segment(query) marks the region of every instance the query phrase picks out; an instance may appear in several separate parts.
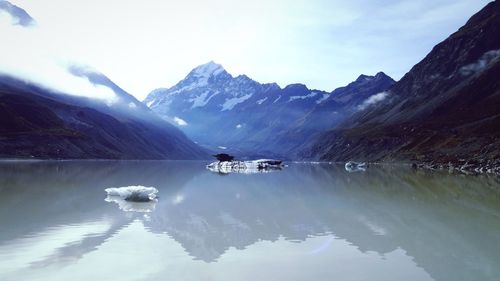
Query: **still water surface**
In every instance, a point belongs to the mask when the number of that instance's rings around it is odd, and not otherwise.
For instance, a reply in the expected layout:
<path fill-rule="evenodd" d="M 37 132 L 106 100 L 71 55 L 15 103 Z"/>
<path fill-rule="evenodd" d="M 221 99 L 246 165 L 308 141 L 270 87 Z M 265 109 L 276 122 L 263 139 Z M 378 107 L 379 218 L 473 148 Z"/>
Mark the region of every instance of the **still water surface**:
<path fill-rule="evenodd" d="M 454 280 L 500 280 L 500 184 L 497 178 L 455 175 L 417 171 L 405 168 L 371 167 L 365 172 L 349 173 L 342 166 L 303 164 L 293 164 L 281 171 L 263 174 L 236 174 L 220 175 L 206 170 L 203 162 L 160 162 L 55 161 L 51 162 L 0 162 L 0 281 L 21 280 L 232 280 Z M 154 186 L 159 190 L 159 202 L 128 204 L 124 202 L 107 202 L 104 188 L 132 185 Z"/>

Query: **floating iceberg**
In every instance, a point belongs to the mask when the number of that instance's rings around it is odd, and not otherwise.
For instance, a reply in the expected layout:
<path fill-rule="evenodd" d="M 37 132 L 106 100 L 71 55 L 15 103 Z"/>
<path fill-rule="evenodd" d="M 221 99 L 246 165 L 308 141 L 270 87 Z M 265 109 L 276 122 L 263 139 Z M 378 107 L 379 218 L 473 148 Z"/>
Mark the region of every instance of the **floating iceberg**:
<path fill-rule="evenodd" d="M 118 197 L 126 201 L 137 202 L 147 202 L 155 200 L 157 196 L 158 191 L 155 187 L 135 186 L 126 186 L 128 187 L 110 188 L 105 189 L 108 195 L 112 197 Z"/>
<path fill-rule="evenodd" d="M 207 169 L 211 171 L 224 174 L 233 173 L 244 173 L 248 174 L 255 173 L 265 173 L 282 169 L 282 160 L 266 159 L 258 159 L 260 160 L 244 161 L 218 161 L 207 165 Z"/>
<path fill-rule="evenodd" d="M 157 200 L 157 195 L 158 191 L 155 187 L 133 186 L 126 186 L 128 187 L 110 188 L 105 189 L 108 195 L 105 201 L 114 203 L 118 204 L 119 208 L 124 211 L 129 212 L 152 212 L 155 208 Z"/>
<path fill-rule="evenodd" d="M 366 171 L 367 165 L 367 164 L 363 162 L 364 163 L 358 162 L 350 161 L 345 164 L 345 170 L 349 172 L 353 172 Z"/>

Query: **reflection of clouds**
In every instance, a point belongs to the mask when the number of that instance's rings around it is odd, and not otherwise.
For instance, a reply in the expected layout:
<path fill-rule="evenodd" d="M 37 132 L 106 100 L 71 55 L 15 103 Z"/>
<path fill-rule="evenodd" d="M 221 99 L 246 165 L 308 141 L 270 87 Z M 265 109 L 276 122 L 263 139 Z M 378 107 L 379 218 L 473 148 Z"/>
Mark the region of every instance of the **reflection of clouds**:
<path fill-rule="evenodd" d="M 385 235 L 389 234 L 388 233 L 386 229 L 372 222 L 365 217 L 360 217 L 359 220 L 371 230 L 374 234 L 382 236 Z"/>
<path fill-rule="evenodd" d="M 157 199 L 147 202 L 135 202 L 127 201 L 118 196 L 111 196 L 107 195 L 109 196 L 104 200 L 107 202 L 112 202 L 118 204 L 118 207 L 122 210 L 126 212 L 133 212 L 148 213 L 154 211 L 157 201 Z"/>
<path fill-rule="evenodd" d="M 326 266 L 343 265 L 348 258 L 339 245 L 353 245 L 357 254 L 390 259 L 396 253 L 405 254 L 392 260 L 401 266 L 401 258 L 409 256 L 437 280 L 493 280 L 498 274 L 497 264 L 500 256 L 493 245 L 498 242 L 497 228 L 499 199 L 498 180 L 484 177 L 466 177 L 437 173 L 418 172 L 408 169 L 391 169 L 375 166 L 362 173 L 347 173 L 344 166 L 299 164 L 293 165 L 279 173 L 249 178 L 244 176 L 215 177 L 197 165 L 190 164 L 196 177 L 181 177 L 177 169 L 183 166 L 183 162 L 160 162 L 161 169 L 149 162 L 138 164 L 126 162 L 116 171 L 101 168 L 102 163 L 66 163 L 56 170 L 52 164 L 43 164 L 44 169 L 0 169 L 0 181 L 6 199 L 0 206 L 4 211 L 0 217 L 9 227 L 0 232 L 0 270 L 10 267 L 19 268 L 10 280 L 20 280 L 17 275 L 26 273 L 26 262 L 38 273 L 50 265 L 63 267 L 81 260 L 93 260 L 102 253 L 122 247 L 131 247 L 130 252 L 145 251 L 141 256 L 128 255 L 136 265 L 140 257 L 149 265 L 166 259 L 153 257 L 156 248 L 167 254 L 171 247 L 160 243 L 171 238 L 178 243 L 171 243 L 177 250 L 174 260 L 185 266 L 187 257 L 180 258 L 184 251 L 191 257 L 206 263 L 191 263 L 213 267 L 244 254 L 256 255 L 255 250 L 260 248 L 259 261 L 268 257 L 263 264 L 273 266 L 277 255 L 299 257 L 301 262 L 318 265 L 318 261 L 328 261 Z M 105 201 L 116 203 L 121 210 L 103 201 L 103 188 L 107 186 L 123 186 L 131 183 L 139 183 L 160 188 L 163 197 L 150 208 L 142 208 L 148 204 L 110 199 Z M 41 229 L 79 229 L 78 225 L 95 221 L 103 222 L 104 228 L 89 229 L 79 238 L 73 238 L 54 245 L 51 241 L 64 234 L 43 236 Z M 9 237 L 21 237 L 25 233 L 34 237 L 40 235 L 42 239 L 34 240 L 28 237 L 17 243 Z M 15 210 L 14 202 L 30 202 L 12 214 L 8 210 Z M 96 262 L 90 262 L 86 272 L 91 272 Z M 365 268 L 360 265 L 362 258 L 353 263 L 358 268 Z M 36 231 L 23 229 L 29 223 Z M 50 245 L 39 248 L 39 240 Z M 338 259 L 334 261 L 325 258 L 330 254 Z M 52 204 L 55 197 L 61 199 L 59 204 Z M 64 177 L 68 179 L 63 186 L 60 179 Z M 16 265 L 8 264 L 10 257 Z M 74 207 L 84 201 L 81 208 Z M 36 254 L 27 261 L 23 259 Z M 10 235 L 11 230 L 20 230 Z M 443 256 L 449 257 L 443 262 Z"/>
<path fill-rule="evenodd" d="M 176 195 L 173 199 L 172 202 L 175 205 L 182 203 L 185 199 L 185 197 L 181 194 Z"/>
<path fill-rule="evenodd" d="M 335 239 L 335 237 L 333 236 L 331 236 L 327 239 L 329 240 L 324 241 L 321 245 L 314 249 L 309 252 L 310 255 L 313 255 L 318 254 L 325 251 L 326 250 L 332 245 Z"/>
<path fill-rule="evenodd" d="M 68 225 L 62 225 L 48 228 L 43 231 L 19 238 L 0 245 L 0 260 L 3 260 L 0 264 L 0 277 L 4 277 L 9 274 L 15 275 L 16 272 L 26 270 L 29 268 L 42 268 L 55 262 L 66 265 L 74 262 L 80 258 L 84 252 L 85 241 L 94 239 L 107 233 L 111 227 L 107 221 L 97 221 Z M 0 278 L 2 281 L 7 279 Z M 11 280 L 20 280 L 18 279 L 8 279 Z"/>

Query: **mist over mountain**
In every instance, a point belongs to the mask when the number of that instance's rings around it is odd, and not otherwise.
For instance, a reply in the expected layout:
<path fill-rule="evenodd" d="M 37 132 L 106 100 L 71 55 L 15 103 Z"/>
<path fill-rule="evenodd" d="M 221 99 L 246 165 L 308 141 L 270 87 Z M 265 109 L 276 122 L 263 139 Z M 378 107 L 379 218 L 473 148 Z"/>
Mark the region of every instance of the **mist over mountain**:
<path fill-rule="evenodd" d="M 82 97 L 55 92 L 26 81 L 7 76 L 0 76 L 0 137 L 0 156 L 6 158 L 97 159 L 194 159 L 207 158 L 206 152 L 188 139 L 183 133 L 167 122 L 163 121 L 129 94 L 117 90 L 117 99 L 111 105 L 100 99 Z M 103 83 L 106 87 L 116 85 L 103 75 L 98 73 L 86 73 L 85 76 L 96 83 Z"/>
<path fill-rule="evenodd" d="M 386 97 L 375 105 L 367 107 L 346 120 L 338 127 L 320 136 L 308 147 L 304 149 L 303 156 L 316 159 L 345 161 L 352 159 L 374 161 L 391 160 L 402 161 L 433 161 L 443 163 L 459 161 L 467 161 L 488 163 L 500 160 L 500 36 L 500 1 L 493 1 L 475 15 L 460 29 L 435 47 L 421 62 L 416 65 L 399 81 L 387 91 Z"/>
<path fill-rule="evenodd" d="M 153 90 L 144 101 L 149 107 L 163 118 L 177 125 L 191 138 L 202 145 L 216 150 L 227 149 L 244 156 L 255 155 L 281 155 L 292 153 L 294 148 L 313 135 L 335 125 L 358 110 L 364 101 L 371 96 L 382 92 L 395 82 L 382 72 L 374 76 L 361 75 L 356 81 L 331 93 L 319 90 L 313 90 L 302 84 L 291 84 L 281 89 L 276 83 L 261 84 L 244 75 L 233 77 L 221 65 L 212 61 L 194 69 L 181 81 L 173 87 Z"/>
<path fill-rule="evenodd" d="M 104 75 L 91 67 L 74 63 L 70 60 L 54 61 L 46 59 L 44 48 L 24 48 L 14 55 L 3 52 L 0 82 L 4 112 L 4 124 L 2 139 L 4 156 L 55 158 L 93 157 L 102 158 L 177 159 L 206 157 L 206 153 L 199 145 L 210 151 L 225 151 L 244 158 L 273 157 L 292 159 L 350 160 L 377 161 L 385 160 L 404 161 L 427 161 L 438 158 L 441 162 L 472 158 L 476 161 L 488 161 L 499 158 L 498 112 L 499 104 L 498 63 L 500 55 L 498 1 L 493 1 L 470 19 L 465 26 L 438 45 L 397 83 L 382 71 L 372 75 L 361 75 L 354 81 L 331 92 L 313 89 L 299 83 L 281 87 L 275 83 L 262 84 L 245 75 L 232 76 L 223 66 L 212 61 L 194 68 L 185 78 L 172 87 L 153 90 L 142 103 Z M 6 1 L 0 1 L 0 10 L 9 13 L 14 20 L 11 25 L 29 26 L 35 22 L 26 11 Z M 39 36 L 28 28 L 22 28 L 26 33 L 11 38 L 17 45 L 26 46 Z M 18 34 L 18 27 L 5 27 L 5 32 Z M 19 64 L 18 61 L 28 61 L 34 64 Z M 85 140 L 74 141 L 83 135 Z"/>

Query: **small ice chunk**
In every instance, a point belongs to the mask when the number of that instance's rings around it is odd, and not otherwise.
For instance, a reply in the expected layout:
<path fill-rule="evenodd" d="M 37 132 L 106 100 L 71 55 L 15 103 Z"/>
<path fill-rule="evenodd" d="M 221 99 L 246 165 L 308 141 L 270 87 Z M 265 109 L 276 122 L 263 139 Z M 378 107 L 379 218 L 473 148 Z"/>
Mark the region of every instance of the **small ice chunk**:
<path fill-rule="evenodd" d="M 116 196 L 121 198 L 124 200 L 134 202 L 148 202 L 156 199 L 158 191 L 155 187 L 135 186 L 126 186 L 128 187 L 110 188 L 106 188 L 105 190 L 109 196 Z"/>
<path fill-rule="evenodd" d="M 358 172 L 362 171 L 362 172 L 366 171 L 367 165 L 367 164 L 363 162 L 358 162 L 350 161 L 345 164 L 345 170 L 349 172 Z"/>

